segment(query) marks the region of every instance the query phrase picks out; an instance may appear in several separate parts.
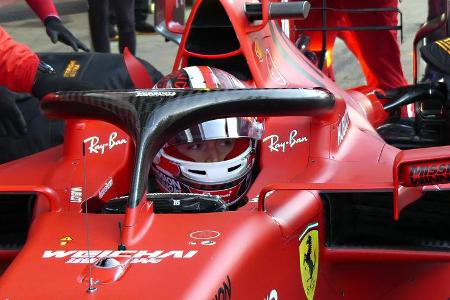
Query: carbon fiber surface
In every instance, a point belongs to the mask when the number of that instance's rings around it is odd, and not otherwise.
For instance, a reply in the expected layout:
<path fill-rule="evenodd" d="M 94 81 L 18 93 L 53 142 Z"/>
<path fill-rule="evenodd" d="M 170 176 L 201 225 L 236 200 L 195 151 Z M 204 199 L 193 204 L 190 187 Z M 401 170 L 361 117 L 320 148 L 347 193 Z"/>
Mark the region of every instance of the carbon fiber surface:
<path fill-rule="evenodd" d="M 130 207 L 135 207 L 145 192 L 150 165 L 155 156 L 164 143 L 172 137 L 179 131 L 198 123 L 217 118 L 245 116 L 292 116 L 296 115 L 309 116 L 319 115 L 330 112 L 335 104 L 335 98 L 330 92 L 320 89 L 251 89 L 219 90 L 153 89 L 146 90 L 103 92 L 73 92 L 59 93 L 46 99 L 42 103 L 42 108 L 47 116 L 61 118 L 82 118 L 103 120 L 114 124 L 120 127 L 132 136 L 137 146 L 137 152 L 130 193 Z"/>

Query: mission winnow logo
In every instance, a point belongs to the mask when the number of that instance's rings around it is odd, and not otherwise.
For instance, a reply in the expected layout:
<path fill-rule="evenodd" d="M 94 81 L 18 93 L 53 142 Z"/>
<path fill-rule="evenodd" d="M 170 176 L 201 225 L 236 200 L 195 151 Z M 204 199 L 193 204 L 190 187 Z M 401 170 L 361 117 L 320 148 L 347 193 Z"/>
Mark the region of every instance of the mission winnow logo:
<path fill-rule="evenodd" d="M 409 173 L 409 179 L 412 185 L 417 185 L 434 184 L 445 183 L 450 182 L 450 164 L 442 163 L 443 164 L 438 164 L 419 166 L 412 166 Z"/>

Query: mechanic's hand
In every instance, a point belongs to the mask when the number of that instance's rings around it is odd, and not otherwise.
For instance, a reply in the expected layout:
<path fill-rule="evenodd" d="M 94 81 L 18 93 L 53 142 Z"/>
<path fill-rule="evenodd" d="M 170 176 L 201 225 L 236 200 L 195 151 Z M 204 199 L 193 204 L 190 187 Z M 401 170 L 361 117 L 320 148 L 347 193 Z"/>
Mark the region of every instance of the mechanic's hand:
<path fill-rule="evenodd" d="M 27 133 L 27 125 L 23 115 L 16 103 L 16 100 L 14 94 L 4 87 L 0 87 L 0 136 L 8 136 L 19 137 Z"/>
<path fill-rule="evenodd" d="M 92 84 L 88 82 L 79 80 L 74 78 L 67 78 L 49 74 L 45 73 L 38 73 L 36 78 L 35 83 L 32 88 L 32 94 L 39 99 L 41 99 L 48 94 L 59 91 L 83 91 L 99 89 Z"/>
<path fill-rule="evenodd" d="M 74 51 L 78 51 L 80 49 L 85 50 L 83 51 L 89 52 L 89 48 L 76 38 L 73 35 L 62 23 L 60 19 L 54 16 L 49 16 L 44 20 L 44 24 L 46 28 L 46 31 L 52 42 L 55 43 L 59 41 L 72 47 Z"/>

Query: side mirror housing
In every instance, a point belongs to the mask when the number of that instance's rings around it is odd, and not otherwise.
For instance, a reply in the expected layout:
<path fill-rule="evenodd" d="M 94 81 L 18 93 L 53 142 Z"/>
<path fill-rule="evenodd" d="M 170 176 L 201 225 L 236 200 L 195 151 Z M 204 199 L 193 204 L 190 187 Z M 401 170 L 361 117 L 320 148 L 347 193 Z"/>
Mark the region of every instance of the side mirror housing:
<path fill-rule="evenodd" d="M 184 32 L 185 20 L 185 12 L 186 4 L 185 0 L 155 0 L 155 6 L 154 23 L 156 31 L 167 39 L 176 43 L 179 44 L 181 40 L 181 36 Z"/>

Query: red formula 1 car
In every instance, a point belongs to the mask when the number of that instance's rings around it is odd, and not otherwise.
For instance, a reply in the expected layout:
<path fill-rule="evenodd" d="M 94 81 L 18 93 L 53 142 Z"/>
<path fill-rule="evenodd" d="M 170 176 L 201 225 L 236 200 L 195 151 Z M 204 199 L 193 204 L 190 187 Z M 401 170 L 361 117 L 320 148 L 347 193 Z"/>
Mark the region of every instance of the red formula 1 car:
<path fill-rule="evenodd" d="M 169 8 L 166 27 L 183 33 L 174 68 L 197 65 L 208 65 L 228 71 L 250 88 L 238 90 L 140 90 L 128 92 L 86 92 L 50 95 L 43 101 L 42 108 L 47 115 L 67 119 L 65 145 L 0 166 L 0 192 L 8 195 L 12 215 L 21 216 L 3 223 L 0 255 L 8 265 L 0 280 L 0 297 L 12 299 L 64 298 L 239 299 L 330 299 L 345 297 L 352 299 L 443 299 L 450 295 L 449 233 L 450 221 L 450 146 L 403 150 L 388 144 L 374 129 L 390 122 L 387 110 L 419 98 L 409 94 L 388 106 L 366 87 L 344 91 L 317 69 L 284 35 L 273 18 L 307 17 L 308 2 L 276 3 L 246 3 L 240 0 L 200 0 L 193 5 L 186 27 L 172 22 Z M 220 197 L 191 194 L 148 194 L 147 181 L 151 162 L 168 139 L 180 130 L 203 121 L 231 116 L 266 116 L 265 129 L 257 159 L 257 173 L 248 194 L 249 203 L 235 211 L 226 210 Z"/>

